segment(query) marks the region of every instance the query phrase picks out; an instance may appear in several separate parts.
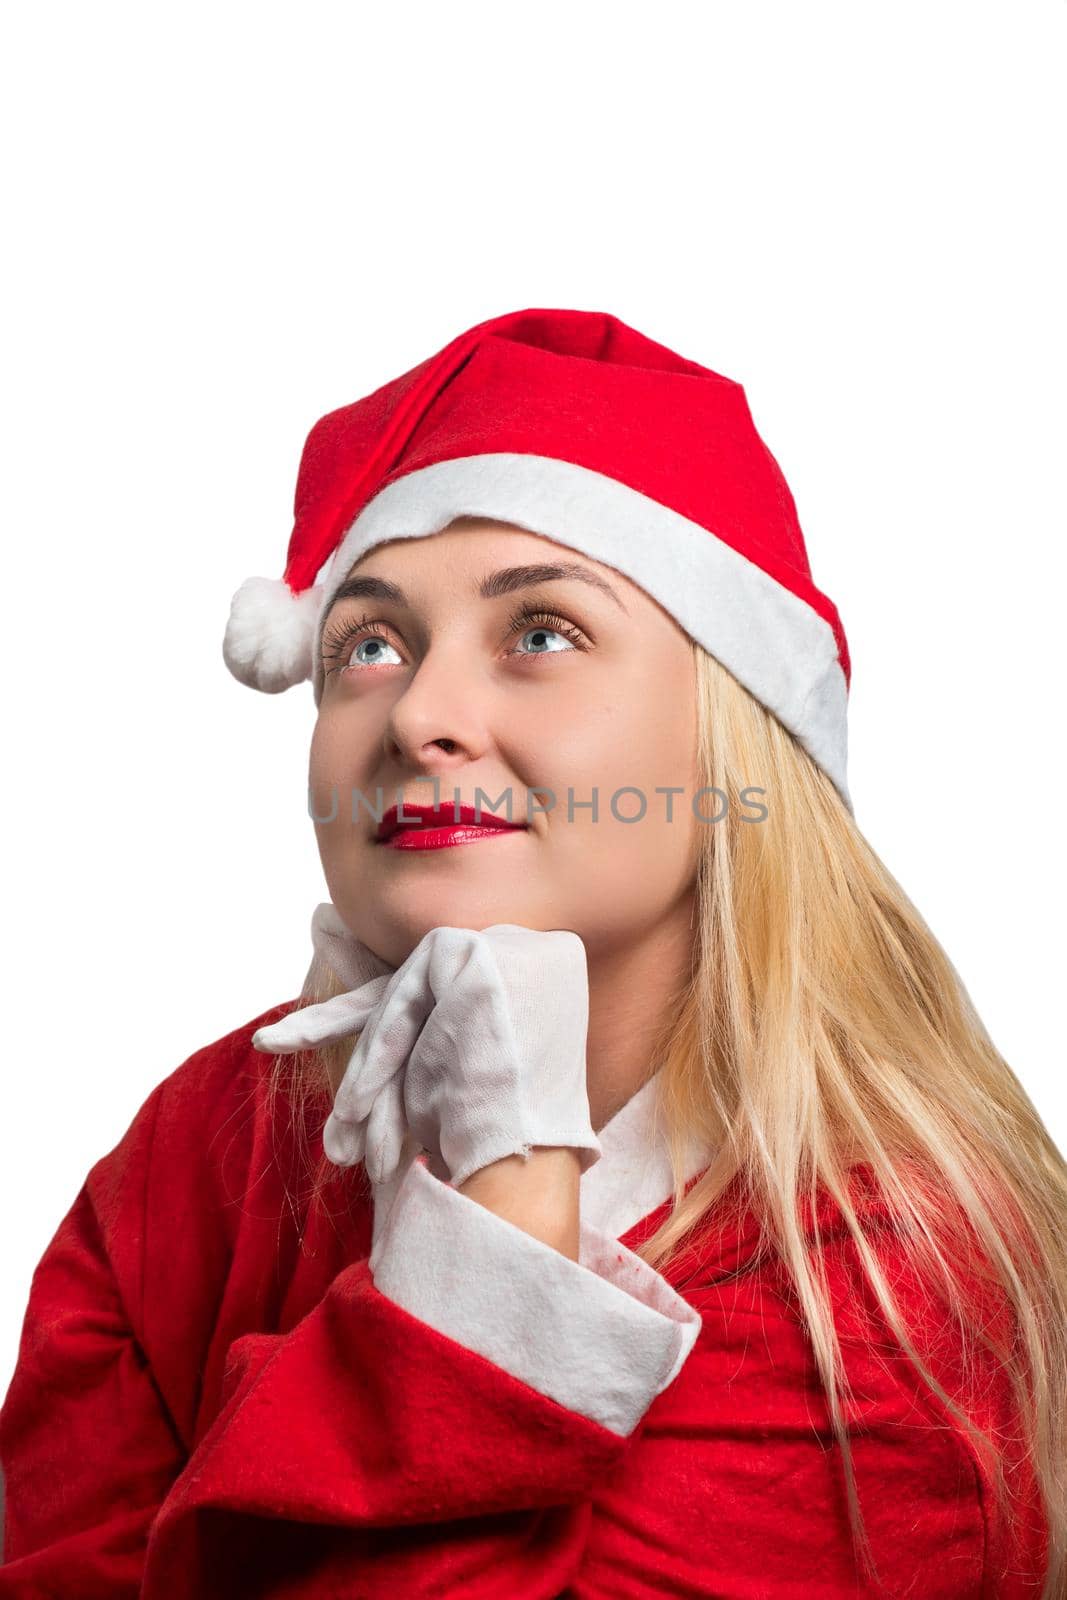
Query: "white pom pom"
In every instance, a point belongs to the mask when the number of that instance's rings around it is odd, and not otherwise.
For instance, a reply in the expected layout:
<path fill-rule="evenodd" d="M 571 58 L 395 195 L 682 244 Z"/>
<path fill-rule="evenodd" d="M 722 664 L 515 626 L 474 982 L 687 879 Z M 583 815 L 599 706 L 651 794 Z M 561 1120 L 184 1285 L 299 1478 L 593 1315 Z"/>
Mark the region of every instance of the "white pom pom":
<path fill-rule="evenodd" d="M 316 623 L 324 589 L 318 584 L 295 595 L 285 580 L 255 576 L 247 578 L 233 595 L 223 643 L 223 657 L 231 673 L 243 684 L 271 694 L 283 691 L 312 676 Z"/>

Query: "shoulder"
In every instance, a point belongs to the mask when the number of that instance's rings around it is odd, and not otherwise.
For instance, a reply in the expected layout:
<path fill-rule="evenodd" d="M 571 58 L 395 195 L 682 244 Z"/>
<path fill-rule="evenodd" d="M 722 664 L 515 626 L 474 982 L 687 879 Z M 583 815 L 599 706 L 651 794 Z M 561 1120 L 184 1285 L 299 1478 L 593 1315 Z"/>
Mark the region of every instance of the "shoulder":
<path fill-rule="evenodd" d="M 140 1114 L 146 1113 L 149 1103 L 155 1098 L 155 1144 L 160 1154 L 166 1154 L 170 1142 L 193 1138 L 199 1151 L 211 1148 L 213 1139 L 224 1128 L 235 1134 L 233 1123 L 245 1114 L 242 1125 L 249 1126 L 266 1094 L 276 1057 L 255 1049 L 251 1042 L 256 1030 L 277 1020 L 299 1006 L 300 1000 L 292 999 L 277 1003 L 196 1050 L 161 1081 Z"/>
<path fill-rule="evenodd" d="M 148 1094 L 115 1146 L 93 1163 L 34 1271 L 30 1310 L 42 1328 L 55 1329 L 61 1316 L 76 1323 L 86 1306 L 107 1306 L 143 1336 L 145 1298 L 190 1297 L 201 1280 L 206 1290 L 220 1282 L 240 1221 L 244 1197 L 251 1183 L 257 1141 L 274 1159 L 266 1092 L 271 1060 L 252 1048 L 251 1038 L 257 1027 L 278 1018 L 300 1002 L 284 1001 L 195 1050 Z"/>

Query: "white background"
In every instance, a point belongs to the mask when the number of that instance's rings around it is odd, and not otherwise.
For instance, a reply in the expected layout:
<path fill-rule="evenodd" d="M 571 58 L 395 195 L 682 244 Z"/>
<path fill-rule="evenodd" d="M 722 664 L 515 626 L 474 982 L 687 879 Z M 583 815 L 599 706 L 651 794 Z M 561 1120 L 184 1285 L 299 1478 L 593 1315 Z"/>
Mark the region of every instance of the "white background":
<path fill-rule="evenodd" d="M 32 1271 L 92 1164 L 114 1146 L 150 1090 L 194 1050 L 298 991 L 309 957 L 308 918 L 326 891 L 304 802 L 311 685 L 274 698 L 238 686 L 219 653 L 231 594 L 247 574 L 282 575 L 299 451 L 312 422 L 418 363 L 475 321 L 531 305 L 604 310 L 739 382 L 795 493 L 817 583 L 838 603 L 853 652 L 850 782 L 860 826 L 932 925 L 1059 1145 L 1067 1145 L 1064 1079 L 1063 594 L 1065 389 L 1064 84 L 1067 8 L 1042 2 L 624 5 L 537 5 L 34 5 L 8 23 L 0 104 L 5 125 L 4 396 L 5 911 L 8 945 L 2 1089 L 0 1389 L 11 1374 Z"/>

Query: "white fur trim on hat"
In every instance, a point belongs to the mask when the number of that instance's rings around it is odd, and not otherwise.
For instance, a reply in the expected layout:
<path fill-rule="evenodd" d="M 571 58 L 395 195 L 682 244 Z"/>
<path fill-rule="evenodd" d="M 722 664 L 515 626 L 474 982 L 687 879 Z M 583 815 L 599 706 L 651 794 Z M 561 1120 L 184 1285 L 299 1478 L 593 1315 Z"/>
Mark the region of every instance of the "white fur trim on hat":
<path fill-rule="evenodd" d="M 320 576 L 322 598 L 314 631 L 312 673 L 316 705 L 322 695 L 321 629 L 332 595 L 358 559 L 378 543 L 439 533 L 456 517 L 471 515 L 510 522 L 575 550 L 623 574 L 654 598 L 796 736 L 834 783 L 848 809 L 853 810 L 847 786 L 847 685 L 831 623 L 753 562 L 691 519 L 613 478 L 572 462 L 530 454 L 501 452 L 449 459 L 411 472 L 389 483 L 364 506 Z"/>
<path fill-rule="evenodd" d="M 317 585 L 295 595 L 284 579 L 253 576 L 246 579 L 233 595 L 223 643 L 223 656 L 230 671 L 241 683 L 268 693 L 282 692 L 311 676 L 316 623 L 324 591 Z"/>

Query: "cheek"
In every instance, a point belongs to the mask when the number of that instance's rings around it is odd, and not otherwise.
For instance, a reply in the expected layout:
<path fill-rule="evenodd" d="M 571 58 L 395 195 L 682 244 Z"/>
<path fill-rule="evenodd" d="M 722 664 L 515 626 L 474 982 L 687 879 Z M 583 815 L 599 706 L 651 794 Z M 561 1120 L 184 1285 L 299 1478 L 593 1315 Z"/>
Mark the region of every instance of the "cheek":
<path fill-rule="evenodd" d="M 640 905 L 649 911 L 672 902 L 691 880 L 699 852 L 699 827 L 691 802 L 699 786 L 696 740 L 696 688 L 690 688 L 687 660 L 661 684 L 634 674 L 613 684 L 611 692 L 586 705 L 578 716 L 560 719 L 541 767 L 557 801 L 548 823 L 552 841 L 585 893 L 603 891 L 622 909 L 623 902 Z M 574 791 L 573 816 L 568 816 L 568 788 Z M 597 816 L 587 804 L 596 792 Z"/>
<path fill-rule="evenodd" d="M 599 794 L 601 819 L 611 815 L 610 799 L 617 789 L 633 788 L 641 793 L 618 796 L 617 808 L 623 816 L 640 815 L 642 796 L 646 804 L 645 817 L 666 816 L 668 796 L 655 794 L 657 787 L 683 788 L 686 794 L 673 797 L 675 816 L 698 788 L 696 692 L 688 651 L 681 660 L 669 659 L 661 672 L 644 672 L 639 661 L 599 681 L 597 693 L 588 693 L 570 703 L 563 696 L 553 710 L 550 726 L 538 728 L 536 765 L 541 778 L 557 794 L 557 809 L 565 812 L 568 787 L 574 790 L 575 801 L 591 798 L 594 788 Z M 575 821 L 593 815 L 588 809 L 575 812 Z"/>
<path fill-rule="evenodd" d="M 309 779 L 316 785 L 344 784 L 349 785 L 358 784 L 372 757 L 373 735 L 367 727 L 361 727 L 352 719 L 332 712 L 320 713 L 313 730 L 309 752 Z"/>
<path fill-rule="evenodd" d="M 346 848 L 353 831 L 353 805 L 356 825 L 364 823 L 369 814 L 357 796 L 367 793 L 366 773 L 371 769 L 374 748 L 368 732 L 352 725 L 351 720 L 325 712 L 317 719 L 310 742 L 308 766 L 308 789 L 309 811 L 324 856 Z M 374 791 L 369 794 L 369 803 L 375 804 Z"/>

